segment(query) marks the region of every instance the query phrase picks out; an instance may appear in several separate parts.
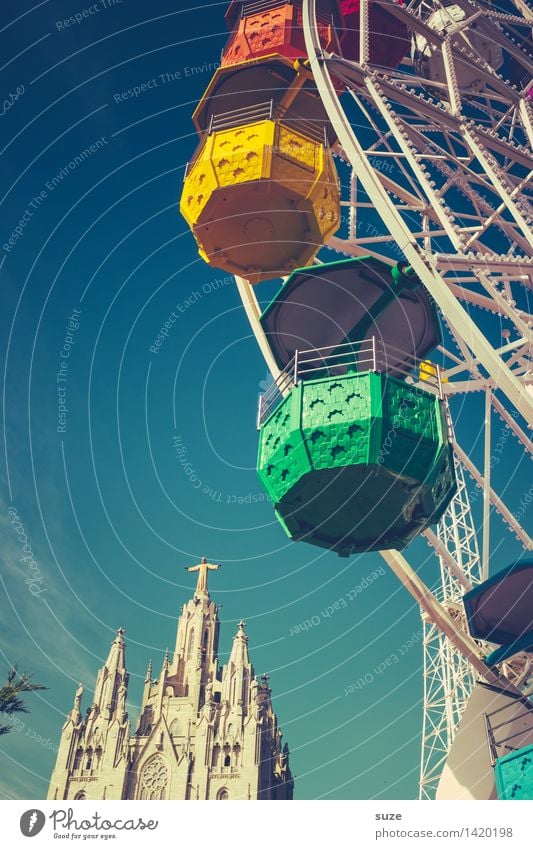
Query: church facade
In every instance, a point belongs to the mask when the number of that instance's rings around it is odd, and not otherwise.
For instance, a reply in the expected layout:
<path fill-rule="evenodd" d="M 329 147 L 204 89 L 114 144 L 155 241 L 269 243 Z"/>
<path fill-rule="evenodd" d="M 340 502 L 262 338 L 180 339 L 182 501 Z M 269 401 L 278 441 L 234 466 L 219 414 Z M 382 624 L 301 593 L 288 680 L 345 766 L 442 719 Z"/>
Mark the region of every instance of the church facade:
<path fill-rule="evenodd" d="M 293 789 L 288 746 L 282 744 L 282 737 L 272 705 L 267 675 L 257 680 L 250 660 L 244 622 L 239 623 L 227 665 L 218 667 L 219 626 L 218 608 L 208 595 L 208 571 L 217 568 L 204 560 L 191 570 L 199 573 L 194 597 L 185 604 L 179 617 L 175 649 L 170 657 L 167 651 L 158 679 L 153 680 L 151 662 L 146 675 L 139 719 L 133 731 L 126 709 L 128 686 L 123 628 L 118 630 L 105 664 L 98 673 L 93 701 L 83 717 L 81 711 L 82 685 L 77 690 L 72 708 L 62 729 L 56 764 L 51 778 L 48 799 L 75 800 L 129 799 L 172 800 L 292 799 Z"/>

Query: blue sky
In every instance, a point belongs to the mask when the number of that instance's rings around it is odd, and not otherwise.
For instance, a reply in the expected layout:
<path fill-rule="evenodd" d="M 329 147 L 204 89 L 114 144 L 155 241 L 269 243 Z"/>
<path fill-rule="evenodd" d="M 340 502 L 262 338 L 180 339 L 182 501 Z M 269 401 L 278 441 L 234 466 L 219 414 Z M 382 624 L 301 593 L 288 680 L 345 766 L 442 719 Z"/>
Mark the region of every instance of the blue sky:
<path fill-rule="evenodd" d="M 173 0 L 88 3 L 4 1 L 0 15 L 3 91 L 10 93 L 1 118 L 2 199 L 0 269 L 4 307 L 0 318 L 4 375 L 5 452 L 2 458 L 0 672 L 16 661 L 50 689 L 27 699 L 30 711 L 0 744 L 0 795 L 7 799 L 44 797 L 61 725 L 79 680 L 91 688 L 117 626 L 126 627 L 131 716 L 135 719 L 148 658 L 158 668 L 167 645 L 173 646 L 178 610 L 194 587 L 183 569 L 203 555 L 224 565 L 211 579 L 212 596 L 222 605 L 221 655 L 225 660 L 239 618 L 247 620 L 252 658 L 258 673 L 270 672 L 275 708 L 291 752 L 297 798 L 415 798 L 417 790 L 422 697 L 420 617 L 416 606 L 375 554 L 345 559 L 286 539 L 256 479 L 256 404 L 267 376 L 231 279 L 201 262 L 177 205 L 185 165 L 195 146 L 191 115 L 224 45 L 224 4 L 201 4 L 182 12 Z M 494 483 L 515 511 L 531 485 L 521 450 L 494 419 L 495 435 L 503 440 L 501 460 L 493 469 Z M 454 405 L 459 439 L 481 464 L 481 395 Z M 497 520 L 492 533 L 494 572 L 522 551 Z M 437 564 L 425 542 L 417 540 L 407 555 L 429 584 L 438 581 Z M 7 510 L 16 510 L 37 565 L 31 573 Z M 378 569 L 377 579 L 329 616 L 328 609 Z M 157 354 L 149 351 L 171 312 L 180 314 Z M 317 624 L 296 634 L 296 626 L 310 618 Z M 66 27 L 67 17 L 97 8 Z M 267 285 L 260 292 L 267 299 L 274 287 Z M 59 400 L 67 409 L 59 420 Z M 481 498 L 474 505 L 479 522 Z"/>

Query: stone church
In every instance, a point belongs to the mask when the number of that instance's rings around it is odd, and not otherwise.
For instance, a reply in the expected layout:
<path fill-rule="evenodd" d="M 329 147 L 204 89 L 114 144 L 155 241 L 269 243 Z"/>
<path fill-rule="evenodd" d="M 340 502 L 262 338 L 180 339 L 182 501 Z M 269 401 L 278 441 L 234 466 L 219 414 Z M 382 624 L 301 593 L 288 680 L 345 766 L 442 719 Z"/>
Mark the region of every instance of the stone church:
<path fill-rule="evenodd" d="M 249 659 L 248 640 L 243 621 L 239 623 L 227 665 L 218 667 L 219 622 L 217 605 L 211 600 L 208 589 L 208 571 L 219 568 L 203 559 L 201 564 L 188 570 L 199 573 L 194 597 L 184 605 L 179 619 L 175 649 L 171 658 L 167 652 L 158 678 L 153 680 L 151 662 L 147 671 L 138 723 L 133 733 L 126 709 L 129 676 L 126 668 L 124 630 L 118 629 L 105 664 L 98 673 L 93 701 L 83 717 L 81 711 L 82 685 L 77 690 L 72 708 L 62 729 L 56 764 L 51 778 L 48 800 L 91 800 L 114 799 L 179 800 L 292 799 L 293 787 L 287 744 L 282 745 L 282 734 L 272 707 L 268 676 L 257 679 Z"/>

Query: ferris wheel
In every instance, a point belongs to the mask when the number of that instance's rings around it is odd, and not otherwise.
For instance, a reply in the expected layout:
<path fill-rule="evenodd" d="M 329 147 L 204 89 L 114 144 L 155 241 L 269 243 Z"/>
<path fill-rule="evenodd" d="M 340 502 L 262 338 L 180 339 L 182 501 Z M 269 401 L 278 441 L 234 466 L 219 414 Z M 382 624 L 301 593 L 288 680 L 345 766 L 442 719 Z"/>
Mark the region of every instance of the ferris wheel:
<path fill-rule="evenodd" d="M 480 0 L 414 0 L 406 5 L 395 0 L 261 0 L 249 3 L 233 1 L 226 16 L 231 33 L 221 64 L 194 115 L 201 142 L 186 172 L 181 207 L 206 262 L 232 271 L 250 324 L 274 380 L 259 408 L 260 451 L 259 476 L 276 506 L 276 515 L 288 536 L 346 554 L 376 549 L 421 607 L 424 632 L 424 707 L 420 781 L 420 798 L 434 798 L 469 703 L 481 698 L 476 689 L 478 679 L 520 700 L 531 691 L 533 641 L 487 665 L 492 644 L 473 630 L 463 598 L 483 588 L 489 577 L 491 515 L 496 511 L 526 551 L 533 549 L 532 538 L 494 489 L 491 479 L 494 410 L 525 454 L 533 452 L 526 428 L 533 426 L 532 323 L 533 239 L 531 193 L 533 126 L 533 14 L 522 0 L 508 0 L 505 7 Z M 479 470 L 457 440 L 449 408 L 454 398 L 477 393 L 485 463 Z M 424 534 L 439 561 L 440 589 L 432 594 L 401 552 L 419 534 Z M 483 521 L 480 541 L 472 516 L 468 481 L 472 479 L 483 495 Z M 264 281 L 279 277 L 285 281 L 266 309 L 256 295 Z M 489 726 L 495 762 L 502 753 Z"/>

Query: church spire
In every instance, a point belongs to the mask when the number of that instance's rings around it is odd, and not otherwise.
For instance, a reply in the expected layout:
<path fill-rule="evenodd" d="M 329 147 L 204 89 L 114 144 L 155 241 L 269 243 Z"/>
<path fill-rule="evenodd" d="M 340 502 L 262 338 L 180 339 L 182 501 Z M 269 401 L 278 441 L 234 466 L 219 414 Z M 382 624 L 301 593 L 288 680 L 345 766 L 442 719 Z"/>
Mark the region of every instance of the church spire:
<path fill-rule="evenodd" d="M 106 662 L 106 666 L 108 669 L 120 667 L 124 668 L 125 654 L 124 650 L 125 648 L 125 641 L 124 639 L 125 629 L 121 627 L 122 628 L 117 629 L 115 637 L 111 645 L 109 654 Z"/>
<path fill-rule="evenodd" d="M 143 707 L 147 702 L 149 698 L 152 686 L 152 678 L 153 670 L 152 659 L 150 659 L 148 665 L 147 669 L 144 683 L 142 703 Z"/>
<path fill-rule="evenodd" d="M 242 619 L 238 625 L 237 631 L 235 635 L 227 666 L 224 668 L 222 686 L 222 698 L 235 711 L 239 714 L 247 713 L 249 703 L 251 682 L 254 676 L 253 668 L 250 662 L 248 651 L 248 637 L 245 632 L 245 623 Z"/>
<path fill-rule="evenodd" d="M 160 714 L 166 689 L 168 674 L 169 676 L 169 652 L 167 647 L 165 654 L 163 662 L 159 679 L 159 687 L 158 710 L 158 715 Z"/>
<path fill-rule="evenodd" d="M 250 663 L 248 652 L 248 637 L 245 632 L 246 623 L 242 619 L 239 623 L 237 632 L 234 638 L 229 660 L 236 667 L 247 667 Z"/>
<path fill-rule="evenodd" d="M 202 557 L 201 563 L 198 565 L 184 568 L 189 572 L 198 572 L 198 578 L 195 592 L 195 596 L 199 597 L 209 595 L 208 588 L 208 571 L 217 570 L 220 568 L 220 564 L 212 564 L 208 563 L 205 557 Z"/>
<path fill-rule="evenodd" d="M 186 571 L 197 574 L 196 590 L 192 598 L 183 606 L 179 617 L 175 648 L 169 668 L 170 685 L 178 698 L 189 694 L 200 707 L 204 701 L 205 688 L 209 680 L 214 681 L 216 676 L 219 629 L 218 609 L 208 593 L 208 572 L 218 570 L 221 565 L 208 563 L 206 558 L 202 556 L 201 563 L 195 566 L 185 567 Z"/>
<path fill-rule="evenodd" d="M 169 661 L 169 652 L 168 647 L 165 652 L 160 675 L 159 679 L 160 683 L 162 682 L 163 687 L 168 675 L 170 662 Z"/>
<path fill-rule="evenodd" d="M 127 693 L 128 674 L 126 670 L 124 628 L 119 628 L 113 641 L 105 665 L 99 670 L 95 691 L 95 704 L 101 713 L 105 718 L 112 719 L 118 707 L 122 713 L 124 702 L 124 691 L 120 688 L 125 688 Z"/>

